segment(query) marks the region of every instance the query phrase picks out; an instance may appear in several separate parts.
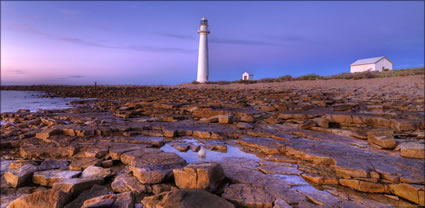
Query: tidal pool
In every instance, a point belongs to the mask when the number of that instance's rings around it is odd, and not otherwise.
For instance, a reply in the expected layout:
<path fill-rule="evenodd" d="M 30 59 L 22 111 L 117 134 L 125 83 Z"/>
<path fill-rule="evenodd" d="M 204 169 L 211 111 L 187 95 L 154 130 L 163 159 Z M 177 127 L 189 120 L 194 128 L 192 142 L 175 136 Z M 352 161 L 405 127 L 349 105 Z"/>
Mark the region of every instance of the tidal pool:
<path fill-rule="evenodd" d="M 163 145 L 160 149 L 166 152 L 173 152 L 177 154 L 187 161 L 189 163 L 193 163 L 207 161 L 218 161 L 226 157 L 234 157 L 245 158 L 250 159 L 255 161 L 259 161 L 259 159 L 255 154 L 247 153 L 242 151 L 237 147 L 235 147 L 230 145 L 226 145 L 227 147 L 227 152 L 220 152 L 209 150 L 207 150 L 205 158 L 202 158 L 198 156 L 198 152 L 194 152 L 190 149 L 186 152 L 181 152 L 177 150 L 168 144 Z M 198 141 L 194 139 L 185 139 L 181 141 L 183 141 L 187 144 L 190 144 L 199 145 Z"/>

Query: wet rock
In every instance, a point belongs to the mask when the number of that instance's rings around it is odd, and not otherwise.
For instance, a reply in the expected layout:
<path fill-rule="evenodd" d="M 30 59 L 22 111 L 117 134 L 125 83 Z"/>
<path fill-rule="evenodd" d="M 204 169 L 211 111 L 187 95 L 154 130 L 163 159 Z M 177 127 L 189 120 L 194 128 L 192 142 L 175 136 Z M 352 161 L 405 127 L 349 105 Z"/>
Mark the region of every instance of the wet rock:
<path fill-rule="evenodd" d="M 177 186 L 182 189 L 204 189 L 210 192 L 215 192 L 221 186 L 223 181 L 225 177 L 223 169 L 220 164 L 212 162 L 206 163 L 192 163 L 186 166 L 182 169 L 173 169 L 174 178 Z"/>
<path fill-rule="evenodd" d="M 37 171 L 37 167 L 33 165 L 29 164 L 28 164 L 16 169 L 11 169 L 7 172 L 4 175 L 6 181 L 8 185 L 15 188 L 20 187 L 25 185 L 29 182 L 31 181 L 33 173 Z"/>
<path fill-rule="evenodd" d="M 101 184 L 104 182 L 102 178 L 73 178 L 69 179 L 64 179 L 53 184 L 53 189 L 56 190 L 60 190 L 67 193 L 80 193 L 85 190 L 89 189 L 95 184 Z"/>
<path fill-rule="evenodd" d="M 425 159 L 425 146 L 423 143 L 411 142 L 401 143 L 400 155 L 403 157 L 414 158 Z"/>
<path fill-rule="evenodd" d="M 91 177 L 104 178 L 110 176 L 111 176 L 112 173 L 110 169 L 107 169 L 92 165 L 88 167 L 82 172 L 82 173 L 81 177 L 85 178 L 87 177 Z"/>
<path fill-rule="evenodd" d="M 204 190 L 190 189 L 181 189 L 175 191 L 167 192 L 157 195 L 146 197 L 142 200 L 145 208 L 154 208 L 158 207 L 169 208 L 189 208 L 193 207 L 214 208 L 220 207 L 221 208 L 234 208 L 235 206 L 231 203 L 226 200 L 208 192 Z"/>
<path fill-rule="evenodd" d="M 211 133 L 208 131 L 204 131 L 197 130 L 193 131 L 193 136 L 196 137 L 203 139 L 210 139 L 211 137 Z"/>
<path fill-rule="evenodd" d="M 20 197 L 9 204 L 8 208 L 24 208 L 37 207 L 62 208 L 68 201 L 70 197 L 70 195 L 59 190 L 48 190 L 46 191 L 41 191 L 30 194 Z"/>
<path fill-rule="evenodd" d="M 47 186 L 53 186 L 53 182 L 54 183 L 63 179 L 68 179 L 72 178 L 77 177 L 81 174 L 81 171 L 76 171 L 58 170 L 49 170 L 45 171 L 42 171 L 34 172 L 33 177 L 33 182 L 40 185 Z"/>
<path fill-rule="evenodd" d="M 286 201 L 279 199 L 275 201 L 274 204 L 273 208 L 291 208 L 293 207 L 286 202 Z"/>
<path fill-rule="evenodd" d="M 104 186 L 96 185 L 96 184 L 92 186 L 91 189 L 83 191 L 77 198 L 67 204 L 66 204 L 64 208 L 81 208 L 81 207 L 86 200 L 107 194 L 107 188 Z"/>
<path fill-rule="evenodd" d="M 188 151 L 189 147 L 189 145 L 188 144 L 178 143 L 173 143 L 169 145 L 171 146 L 177 150 L 181 152 L 185 152 Z"/>
<path fill-rule="evenodd" d="M 392 130 L 378 129 L 377 129 L 376 130 L 370 131 L 368 133 L 368 143 L 371 144 L 375 144 L 383 148 L 388 149 L 393 149 L 396 145 L 395 139 L 394 139 Z"/>

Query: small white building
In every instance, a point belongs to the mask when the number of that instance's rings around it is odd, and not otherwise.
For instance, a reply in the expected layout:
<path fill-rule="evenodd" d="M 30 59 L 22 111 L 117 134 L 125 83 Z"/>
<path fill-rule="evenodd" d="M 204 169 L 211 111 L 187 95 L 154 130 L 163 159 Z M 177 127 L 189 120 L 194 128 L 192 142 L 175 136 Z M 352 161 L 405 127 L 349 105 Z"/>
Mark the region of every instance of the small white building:
<path fill-rule="evenodd" d="M 242 75 L 242 80 L 253 80 L 253 74 L 247 73 L 249 72 L 244 72 Z"/>
<path fill-rule="evenodd" d="M 360 59 L 351 64 L 351 73 L 369 71 L 378 71 L 380 72 L 388 70 L 392 70 L 392 62 L 387 58 L 383 56 L 379 57 L 363 59 Z"/>

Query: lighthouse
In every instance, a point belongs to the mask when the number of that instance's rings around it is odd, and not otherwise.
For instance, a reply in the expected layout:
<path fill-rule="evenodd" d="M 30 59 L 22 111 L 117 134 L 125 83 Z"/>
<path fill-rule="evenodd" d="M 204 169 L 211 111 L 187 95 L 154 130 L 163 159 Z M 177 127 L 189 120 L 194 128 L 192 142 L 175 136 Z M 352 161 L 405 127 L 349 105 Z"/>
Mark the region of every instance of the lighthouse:
<path fill-rule="evenodd" d="M 210 32 L 208 29 L 208 20 L 204 17 L 202 17 L 200 23 L 200 30 L 199 28 L 198 32 L 200 35 L 199 49 L 198 60 L 197 82 L 202 83 L 208 82 L 209 75 L 208 62 L 208 37 L 207 37 Z"/>

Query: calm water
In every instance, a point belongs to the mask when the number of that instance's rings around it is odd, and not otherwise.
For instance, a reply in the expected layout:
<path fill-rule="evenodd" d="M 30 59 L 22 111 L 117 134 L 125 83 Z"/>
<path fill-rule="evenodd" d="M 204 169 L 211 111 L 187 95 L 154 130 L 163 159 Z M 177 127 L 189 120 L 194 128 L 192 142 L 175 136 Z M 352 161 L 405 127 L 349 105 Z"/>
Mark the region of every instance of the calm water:
<path fill-rule="evenodd" d="M 189 163 L 192 163 L 208 161 L 219 161 L 224 158 L 227 157 L 238 157 L 245 158 L 257 161 L 259 161 L 259 158 L 255 155 L 250 153 L 246 153 L 240 150 L 239 148 L 228 145 L 227 146 L 227 152 L 220 152 L 207 150 L 206 156 L 205 158 L 201 158 L 198 156 L 198 152 L 194 152 L 191 150 L 186 151 L 188 152 L 181 152 L 177 150 L 168 144 L 166 144 L 160 149 L 166 152 L 173 152 L 177 154 L 184 159 Z M 188 143 L 199 145 L 199 143 L 194 139 L 186 139 L 184 140 Z"/>
<path fill-rule="evenodd" d="M 1 113 L 6 112 L 15 112 L 20 109 L 28 109 L 33 112 L 42 109 L 63 109 L 73 107 L 69 103 L 74 100 L 78 100 L 78 98 L 52 98 L 40 97 L 46 93 L 35 91 L 10 91 L 6 90 L 1 92 Z"/>

